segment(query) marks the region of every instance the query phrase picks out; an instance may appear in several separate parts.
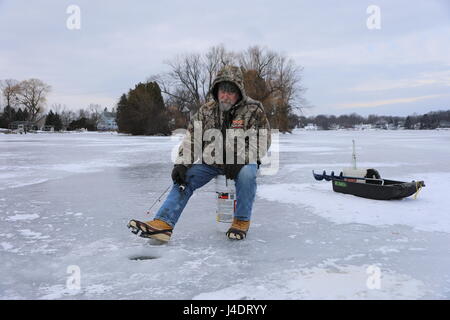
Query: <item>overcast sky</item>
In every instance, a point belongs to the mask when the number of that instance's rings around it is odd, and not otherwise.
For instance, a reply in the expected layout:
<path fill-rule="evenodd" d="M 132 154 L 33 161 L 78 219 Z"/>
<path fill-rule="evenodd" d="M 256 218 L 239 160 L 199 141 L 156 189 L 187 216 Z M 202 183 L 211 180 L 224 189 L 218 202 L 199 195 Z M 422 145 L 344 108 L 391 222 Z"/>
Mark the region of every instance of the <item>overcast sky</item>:
<path fill-rule="evenodd" d="M 444 0 L 394 1 L 365 0 L 327 1 L 323 0 L 307 1 L 191 1 L 110 1 L 66 1 L 62 0 L 46 1 L 0 0 L 0 79 L 18 79 L 39 78 L 53 87 L 47 104 L 62 103 L 73 109 L 85 108 L 92 102 L 109 108 L 113 107 L 122 93 L 152 75 L 169 70 L 164 60 L 172 58 L 178 53 L 205 52 L 209 47 L 223 43 L 228 50 L 240 51 L 252 45 L 265 46 L 293 58 L 297 64 L 303 66 L 303 85 L 308 88 L 305 97 L 313 107 L 305 111 L 306 115 L 357 113 L 362 115 L 375 114 L 403 115 L 450 109 L 450 1 Z M 65 11 L 72 4 L 78 5 L 81 11 L 81 30 L 69 30 L 65 24 L 70 15 Z M 371 4 L 380 7 L 380 29 L 369 29 L 366 23 L 370 15 L 366 11 Z"/>

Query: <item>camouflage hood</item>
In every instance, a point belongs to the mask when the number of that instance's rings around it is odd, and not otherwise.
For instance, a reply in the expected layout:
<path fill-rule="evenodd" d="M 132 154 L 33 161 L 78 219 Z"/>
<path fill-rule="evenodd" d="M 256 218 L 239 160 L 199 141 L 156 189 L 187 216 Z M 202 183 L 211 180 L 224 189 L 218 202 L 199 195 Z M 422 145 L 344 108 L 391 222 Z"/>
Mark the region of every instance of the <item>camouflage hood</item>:
<path fill-rule="evenodd" d="M 235 105 L 235 106 L 239 105 L 243 102 L 247 101 L 247 97 L 244 86 L 244 80 L 242 72 L 240 68 L 232 65 L 227 65 L 220 70 L 216 76 L 211 87 L 210 92 L 211 96 L 213 97 L 216 102 L 218 102 L 218 84 L 226 81 L 231 82 L 236 85 L 239 89 L 241 94 L 241 98 Z"/>
<path fill-rule="evenodd" d="M 233 66 L 225 66 L 218 73 L 208 93 L 214 98 L 203 104 L 191 118 L 187 130 L 188 132 L 180 145 L 176 164 L 183 164 L 188 167 L 192 166 L 197 160 L 223 169 L 225 164 L 228 159 L 227 155 L 235 155 L 230 158 L 236 158 L 237 163 L 260 163 L 271 144 L 270 124 L 266 115 L 262 103 L 246 95 L 243 76 L 240 68 Z M 232 112 L 220 112 L 217 96 L 218 84 L 225 81 L 231 82 L 236 85 L 241 93 L 241 99 L 231 108 Z M 231 130 L 238 137 L 243 134 L 254 135 L 252 139 L 244 139 L 245 143 L 235 143 L 234 139 L 227 141 L 225 130 Z M 217 132 L 218 128 L 222 134 L 223 152 L 216 151 L 221 149 L 221 145 L 217 146 L 216 139 L 206 138 L 203 134 L 212 129 L 217 129 L 209 132 Z M 267 141 L 267 149 L 256 141 Z M 222 157 L 215 158 L 216 153 L 220 153 Z M 199 130 L 200 134 L 195 134 L 193 129 Z M 254 136 L 257 132 L 258 138 Z"/>

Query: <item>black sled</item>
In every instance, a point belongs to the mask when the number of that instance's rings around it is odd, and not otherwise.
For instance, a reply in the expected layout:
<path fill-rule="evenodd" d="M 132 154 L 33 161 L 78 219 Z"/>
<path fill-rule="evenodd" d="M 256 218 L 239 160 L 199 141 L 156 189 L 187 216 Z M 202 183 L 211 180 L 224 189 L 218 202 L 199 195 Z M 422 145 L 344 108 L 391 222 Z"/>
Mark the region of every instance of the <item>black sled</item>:
<path fill-rule="evenodd" d="M 336 176 L 333 171 L 331 175 L 327 175 L 325 171 L 321 174 L 317 174 L 313 171 L 314 178 L 319 181 L 324 180 L 332 182 L 333 190 L 336 192 L 347 194 L 351 194 L 360 197 L 377 200 L 389 200 L 400 199 L 411 196 L 419 192 L 421 188 L 425 186 L 424 181 L 417 181 L 405 182 L 385 179 L 381 179 L 378 172 L 374 169 L 368 169 L 365 177 L 354 177 L 344 176 L 342 172 Z"/>

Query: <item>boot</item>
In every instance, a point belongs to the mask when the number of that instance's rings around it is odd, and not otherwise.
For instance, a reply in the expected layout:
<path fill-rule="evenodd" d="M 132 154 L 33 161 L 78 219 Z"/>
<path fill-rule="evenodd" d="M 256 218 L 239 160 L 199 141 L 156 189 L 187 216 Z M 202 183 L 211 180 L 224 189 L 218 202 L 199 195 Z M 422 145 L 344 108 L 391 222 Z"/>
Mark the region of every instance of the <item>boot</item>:
<path fill-rule="evenodd" d="M 230 240 L 231 239 L 241 240 L 245 238 L 250 225 L 250 221 L 246 221 L 240 220 L 233 218 L 233 222 L 230 228 L 226 233 L 226 234 Z"/>
<path fill-rule="evenodd" d="M 163 221 L 158 219 L 154 219 L 154 220 L 143 222 L 136 220 L 130 220 L 128 224 L 128 228 L 131 228 L 133 233 L 137 235 L 140 231 L 140 236 L 145 238 L 149 238 L 156 239 L 163 242 L 169 242 L 173 229 L 170 225 Z"/>

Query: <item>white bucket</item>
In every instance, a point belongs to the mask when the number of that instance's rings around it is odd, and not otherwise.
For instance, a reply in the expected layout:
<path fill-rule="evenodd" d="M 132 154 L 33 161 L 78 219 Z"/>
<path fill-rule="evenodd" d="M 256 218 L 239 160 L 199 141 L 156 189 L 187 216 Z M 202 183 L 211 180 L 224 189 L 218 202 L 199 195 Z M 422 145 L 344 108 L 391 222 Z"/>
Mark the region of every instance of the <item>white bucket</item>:
<path fill-rule="evenodd" d="M 359 178 L 363 178 L 365 177 L 367 173 L 367 169 L 359 168 L 343 168 L 343 170 L 342 171 L 344 176 Z M 350 179 L 355 181 L 352 182 L 366 183 L 364 182 L 367 182 L 363 179 Z"/>
<path fill-rule="evenodd" d="M 227 180 L 224 175 L 218 175 L 215 179 L 215 184 L 217 201 L 216 216 L 216 220 L 218 227 L 221 231 L 227 231 L 230 226 L 231 225 L 236 208 L 236 195 L 235 184 L 233 180 Z"/>

